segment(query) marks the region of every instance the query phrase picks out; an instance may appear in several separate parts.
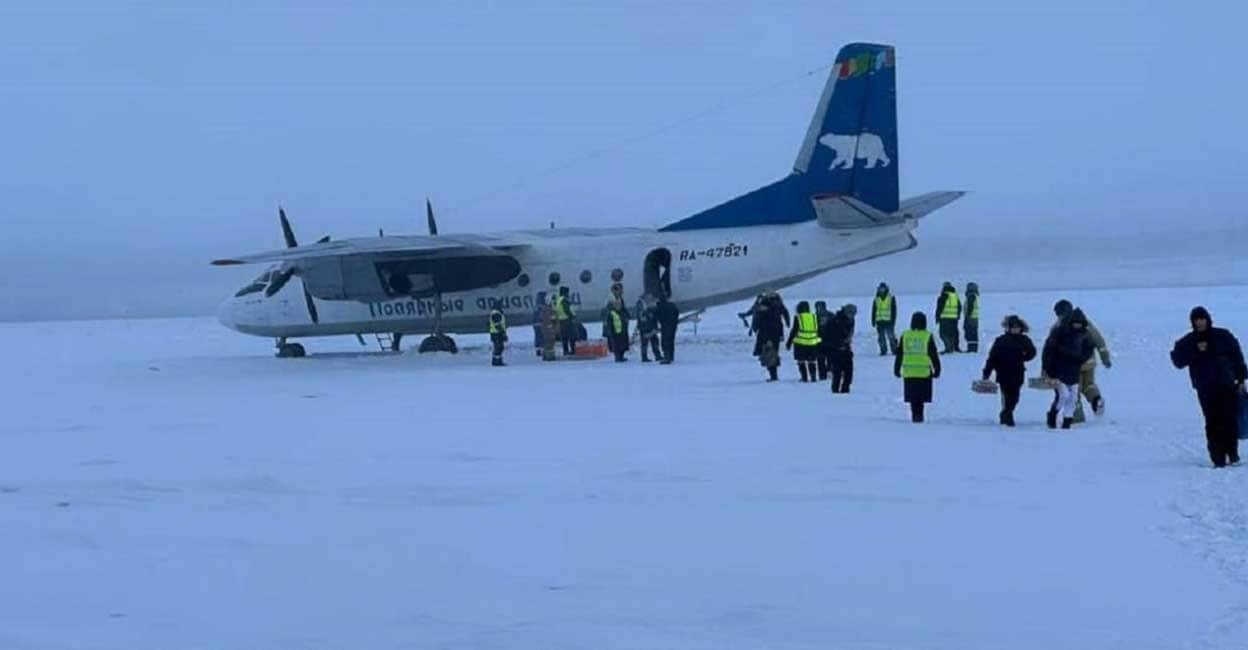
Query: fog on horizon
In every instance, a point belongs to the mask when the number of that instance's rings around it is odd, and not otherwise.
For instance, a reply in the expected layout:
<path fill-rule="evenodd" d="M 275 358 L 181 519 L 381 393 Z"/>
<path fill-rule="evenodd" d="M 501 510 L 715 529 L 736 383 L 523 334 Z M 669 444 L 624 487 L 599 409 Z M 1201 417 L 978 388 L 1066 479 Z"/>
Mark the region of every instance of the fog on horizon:
<path fill-rule="evenodd" d="M 1 320 L 205 314 L 257 269 L 214 269 L 209 259 L 281 246 L 275 209 L 284 204 L 301 239 L 423 231 L 423 200 L 433 199 L 443 232 L 543 227 L 549 222 L 580 226 L 662 225 L 788 174 L 836 51 L 848 41 L 886 42 L 897 46 L 902 195 L 942 189 L 967 189 L 973 194 L 932 216 L 917 232 L 922 244 L 957 255 L 961 238 L 997 242 L 1155 235 L 1159 243 L 1193 230 L 1241 237 L 1248 130 L 1240 115 L 1246 94 L 1236 65 L 1248 58 L 1248 47 L 1237 32 L 1245 10 L 1225 3 L 1000 3 L 964 0 L 946 3 L 629 3 L 612 6 L 564 2 L 344 6 L 318 2 L 265 2 L 239 6 L 158 7 L 143 3 L 6 3 L 0 10 L 0 225 Z"/>

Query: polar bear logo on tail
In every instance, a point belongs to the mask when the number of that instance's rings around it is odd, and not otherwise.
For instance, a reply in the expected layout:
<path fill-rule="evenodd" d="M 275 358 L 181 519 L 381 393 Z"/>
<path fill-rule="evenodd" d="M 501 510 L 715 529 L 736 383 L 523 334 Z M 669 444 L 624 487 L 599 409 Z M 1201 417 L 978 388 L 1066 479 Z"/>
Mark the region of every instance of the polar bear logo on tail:
<path fill-rule="evenodd" d="M 853 168 L 855 158 L 865 160 L 867 169 L 875 168 L 878 162 L 882 168 L 888 166 L 892 163 L 885 151 L 883 140 L 877 135 L 866 131 L 858 135 L 844 135 L 829 133 L 819 138 L 819 143 L 832 149 L 835 155 L 829 170 Z"/>

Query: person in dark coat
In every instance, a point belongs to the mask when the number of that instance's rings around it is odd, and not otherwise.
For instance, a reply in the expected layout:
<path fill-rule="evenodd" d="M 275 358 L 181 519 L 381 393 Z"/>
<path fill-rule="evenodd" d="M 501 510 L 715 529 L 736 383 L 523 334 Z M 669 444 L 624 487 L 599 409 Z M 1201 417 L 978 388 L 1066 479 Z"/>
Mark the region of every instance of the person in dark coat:
<path fill-rule="evenodd" d="M 966 285 L 963 325 L 963 332 L 966 343 L 966 352 L 974 354 L 979 352 L 979 324 L 980 302 L 979 288 L 976 282 L 971 282 Z"/>
<path fill-rule="evenodd" d="M 607 331 L 610 351 L 614 354 L 615 362 L 623 362 L 627 360 L 625 356 L 629 349 L 628 313 L 623 306 L 623 300 L 609 302 L 607 316 L 604 326 Z"/>
<path fill-rule="evenodd" d="M 676 332 L 679 320 L 679 311 L 676 305 L 665 295 L 660 295 L 655 310 L 655 315 L 659 326 L 662 357 L 660 364 L 668 365 L 674 362 L 674 352 Z"/>
<path fill-rule="evenodd" d="M 895 360 L 894 367 L 894 375 L 903 379 L 905 401 L 910 404 L 912 421 L 921 424 L 925 418 L 925 404 L 931 403 L 933 394 L 933 380 L 940 377 L 941 369 L 940 356 L 933 336 L 927 329 L 927 317 L 921 312 L 915 312 L 912 316 L 910 329 L 903 333 Z"/>
<path fill-rule="evenodd" d="M 835 315 L 827 309 L 826 301 L 815 301 L 814 309 L 821 342 L 818 347 L 817 368 L 819 381 L 823 381 L 828 379 L 831 363 L 831 348 L 828 337 L 831 333 L 832 321 Z"/>
<path fill-rule="evenodd" d="M 541 358 L 543 355 L 544 342 L 542 324 L 542 314 L 543 310 L 546 306 L 546 292 L 541 291 L 536 294 L 536 298 L 532 315 L 533 322 L 534 342 L 534 346 L 537 357 Z"/>
<path fill-rule="evenodd" d="M 805 300 L 798 303 L 792 329 L 786 342 L 786 349 L 793 349 L 794 359 L 800 372 L 800 381 L 804 383 L 817 381 L 817 369 L 818 349 L 820 341 L 817 319 L 811 311 L 809 303 Z"/>
<path fill-rule="evenodd" d="M 659 341 L 657 320 L 651 297 L 647 294 L 638 299 L 635 307 L 636 315 L 636 324 L 641 352 L 642 362 L 651 362 L 648 353 L 652 350 L 655 361 L 662 361 L 662 356 Z"/>
<path fill-rule="evenodd" d="M 1015 427 L 1014 411 L 1019 402 L 1021 390 L 1025 380 L 1026 364 L 1037 356 L 1037 351 L 1032 341 L 1027 335 L 1029 328 L 1026 322 L 1018 315 L 1008 315 L 1002 323 L 1005 332 L 994 341 L 984 367 L 982 377 L 986 382 L 995 371 L 997 383 L 1000 387 L 1003 407 L 999 417 L 1000 424 L 1009 427 Z"/>
<path fill-rule="evenodd" d="M 773 292 L 768 292 L 760 295 L 751 311 L 750 329 L 756 338 L 753 355 L 760 358 L 760 363 L 767 369 L 773 381 L 778 377 L 779 353 L 788 319 L 788 313 L 779 295 Z M 763 355 L 769 344 L 775 355 Z"/>
<path fill-rule="evenodd" d="M 1074 422 L 1075 404 L 1079 394 L 1079 379 L 1082 366 L 1096 351 L 1087 331 L 1087 320 L 1081 309 L 1076 309 L 1053 330 L 1046 341 L 1042 355 L 1044 375 L 1056 381 L 1057 399 L 1048 412 L 1046 422 L 1050 428 L 1055 428 L 1060 414 L 1062 429 L 1069 429 Z"/>
<path fill-rule="evenodd" d="M 1244 383 L 1248 378 L 1248 371 L 1241 348 L 1235 336 L 1226 329 L 1213 327 L 1212 317 L 1206 309 L 1198 306 L 1189 313 L 1192 332 L 1177 340 L 1171 353 L 1171 359 L 1176 368 L 1188 370 L 1192 386 L 1196 390 L 1206 425 L 1207 447 L 1214 467 L 1239 463 L 1238 446 L 1238 413 L 1240 396 L 1244 391 Z"/>
<path fill-rule="evenodd" d="M 852 345 L 856 307 L 852 305 L 845 305 L 832 317 L 826 335 L 830 338 L 823 338 L 824 334 L 821 332 L 821 343 L 828 351 L 831 378 L 831 388 L 833 393 L 849 393 L 853 378 L 854 360 Z"/>

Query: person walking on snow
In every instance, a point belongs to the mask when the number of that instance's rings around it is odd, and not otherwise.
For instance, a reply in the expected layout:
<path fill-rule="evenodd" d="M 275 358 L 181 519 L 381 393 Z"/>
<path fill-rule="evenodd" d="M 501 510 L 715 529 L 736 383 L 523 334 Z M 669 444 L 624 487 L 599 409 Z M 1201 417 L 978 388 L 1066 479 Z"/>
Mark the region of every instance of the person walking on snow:
<path fill-rule="evenodd" d="M 965 307 L 963 323 L 963 332 L 965 337 L 968 353 L 978 353 L 979 343 L 979 327 L 980 303 L 979 286 L 974 282 L 969 282 L 965 290 Z"/>
<path fill-rule="evenodd" d="M 768 382 L 777 381 L 780 362 L 779 350 L 784 336 L 785 315 L 778 306 L 782 306 L 777 294 L 765 293 L 759 295 L 751 311 L 750 330 L 755 336 L 754 356 L 758 357 L 761 365 L 768 371 Z"/>
<path fill-rule="evenodd" d="M 651 304 L 651 297 L 645 293 L 638 301 L 635 307 L 638 333 L 642 359 L 643 363 L 650 362 L 648 352 L 652 350 L 656 361 L 662 361 L 662 355 L 660 350 L 657 321 L 654 308 Z"/>
<path fill-rule="evenodd" d="M 823 339 L 822 344 L 827 346 L 832 380 L 831 387 L 833 393 L 849 393 L 854 371 L 854 357 L 852 345 L 856 307 L 851 304 L 846 304 L 832 317 L 828 332 L 828 339 Z"/>
<path fill-rule="evenodd" d="M 1105 407 L 1105 400 L 1096 380 L 1097 356 L 1106 369 L 1112 368 L 1112 360 L 1106 341 L 1092 321 L 1088 318 L 1087 333 L 1098 354 L 1090 359 L 1080 368 L 1079 393 L 1076 399 L 1074 423 L 1081 423 L 1085 421 L 1083 406 L 1083 400 L 1087 399 L 1095 415 L 1103 415 Z M 1054 310 L 1058 320 L 1054 327 L 1073 312 L 1074 308 L 1070 301 L 1063 299 L 1055 303 Z"/>
<path fill-rule="evenodd" d="M 1196 392 L 1204 416 L 1208 452 L 1215 468 L 1238 464 L 1240 460 L 1238 452 L 1238 415 L 1240 395 L 1244 393 L 1248 372 L 1241 348 L 1235 336 L 1226 329 L 1213 327 L 1212 317 L 1204 307 L 1198 306 L 1191 310 L 1189 319 L 1192 331 L 1176 341 L 1170 355 L 1175 368 L 1188 370 L 1191 383 Z"/>
<path fill-rule="evenodd" d="M 786 349 L 793 350 L 795 360 L 798 366 L 800 375 L 800 381 L 804 383 L 817 381 L 817 358 L 820 341 L 816 316 L 811 311 L 808 301 L 798 302 L 796 318 L 789 336 L 786 342 Z"/>
<path fill-rule="evenodd" d="M 1027 335 L 1029 328 L 1026 322 L 1018 315 L 1009 315 L 1003 320 L 1002 327 L 1006 331 L 993 342 L 981 376 L 986 382 L 995 371 L 1002 398 L 1002 410 L 999 416 L 999 423 L 1010 428 L 1015 426 L 1014 412 L 1019 402 L 1026 371 L 1025 364 L 1036 357 L 1037 351 L 1032 341 Z"/>
<path fill-rule="evenodd" d="M 1082 311 L 1076 308 L 1058 327 L 1052 330 L 1045 344 L 1042 356 L 1042 363 L 1045 375 L 1056 381 L 1057 400 L 1047 413 L 1046 422 L 1049 428 L 1056 428 L 1059 414 L 1062 429 L 1070 429 L 1074 421 L 1074 411 L 1077 398 L 1080 368 L 1094 354 L 1095 350 L 1086 330 L 1087 320 Z"/>
<path fill-rule="evenodd" d="M 532 316 L 533 321 L 534 343 L 536 354 L 540 359 L 543 355 L 544 341 L 543 337 L 542 320 L 542 314 L 543 310 L 546 306 L 546 295 L 545 291 L 536 293 L 536 299 Z"/>
<path fill-rule="evenodd" d="M 817 366 L 819 382 L 827 380 L 831 362 L 831 348 L 829 340 L 834 314 L 827 309 L 825 301 L 816 301 L 814 307 L 818 330 L 821 341 L 818 347 Z"/>
<path fill-rule="evenodd" d="M 662 354 L 661 365 L 671 365 L 674 361 L 674 353 L 676 332 L 679 321 L 679 308 L 665 295 L 660 295 L 655 309 L 656 319 L 659 326 Z"/>
<path fill-rule="evenodd" d="M 558 327 L 564 356 L 574 356 L 576 352 L 576 342 L 578 338 L 577 325 L 575 318 L 575 312 L 571 303 L 569 287 L 561 286 L 555 296 L 553 306 L 553 314 Z"/>
<path fill-rule="evenodd" d="M 613 301 L 609 304 L 606 324 L 609 344 L 609 348 L 614 355 L 616 362 L 626 362 L 625 355 L 629 348 L 628 313 L 623 306 L 623 300 Z"/>
<path fill-rule="evenodd" d="M 911 319 L 910 329 L 902 334 L 894 365 L 894 375 L 903 379 L 903 391 L 904 399 L 910 406 L 913 423 L 922 423 L 925 419 L 925 405 L 933 400 L 933 380 L 940 377 L 941 369 L 940 356 L 933 336 L 927 329 L 927 317 L 921 312 L 915 312 Z"/>
<path fill-rule="evenodd" d="M 955 352 L 961 352 L 959 341 L 958 324 L 959 318 L 962 312 L 960 299 L 953 284 L 945 281 L 936 305 L 936 316 L 940 336 L 944 349 L 941 354 L 949 354 Z"/>
<path fill-rule="evenodd" d="M 881 282 L 877 288 L 876 294 L 872 303 L 871 322 L 877 333 L 880 356 L 891 354 L 896 355 L 898 344 L 895 329 L 897 310 L 897 303 L 895 297 L 891 294 L 889 286 L 885 283 Z"/>

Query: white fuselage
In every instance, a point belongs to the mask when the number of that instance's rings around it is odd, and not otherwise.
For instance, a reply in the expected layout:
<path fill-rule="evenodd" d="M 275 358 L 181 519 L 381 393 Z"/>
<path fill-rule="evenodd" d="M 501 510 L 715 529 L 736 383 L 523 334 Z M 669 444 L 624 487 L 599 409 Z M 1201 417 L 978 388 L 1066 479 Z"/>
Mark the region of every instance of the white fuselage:
<path fill-rule="evenodd" d="M 911 219 L 893 225 L 855 229 L 828 229 L 813 221 L 788 225 L 673 231 L 630 229 L 524 231 L 507 234 L 508 239 L 528 242 L 511 252 L 521 267 L 521 276 L 495 287 L 442 295 L 444 332 L 466 334 L 486 331 L 489 311 L 498 305 L 511 325 L 531 324 L 539 292 L 552 297 L 560 286 L 567 286 L 581 321 L 598 321 L 600 309 L 606 302 L 614 271 L 621 272 L 627 306 L 632 306 L 642 294 L 646 255 L 663 247 L 671 253 L 670 280 L 673 302 L 685 312 L 746 299 L 765 289 L 780 289 L 828 270 L 911 248 L 916 244 L 910 233 L 918 222 Z M 271 297 L 257 292 L 229 299 L 221 306 L 219 317 L 223 325 L 244 333 L 269 337 L 303 337 L 398 332 L 412 335 L 434 331 L 434 299 L 399 299 L 370 303 L 315 299 L 319 323 L 311 322 L 300 283 L 293 280 Z"/>

